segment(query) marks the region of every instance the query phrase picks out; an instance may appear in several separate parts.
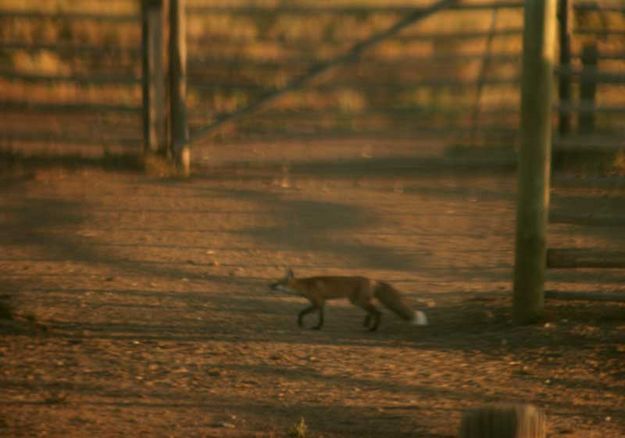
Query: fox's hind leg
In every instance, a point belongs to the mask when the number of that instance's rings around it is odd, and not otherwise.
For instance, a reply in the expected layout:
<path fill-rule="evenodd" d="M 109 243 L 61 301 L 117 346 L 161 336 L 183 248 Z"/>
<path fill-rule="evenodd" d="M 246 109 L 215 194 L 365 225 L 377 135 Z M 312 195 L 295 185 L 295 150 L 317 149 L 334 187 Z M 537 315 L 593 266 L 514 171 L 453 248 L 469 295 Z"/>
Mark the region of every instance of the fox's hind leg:
<path fill-rule="evenodd" d="M 382 313 L 377 309 L 377 307 L 370 302 L 365 303 L 354 303 L 368 312 L 366 316 L 365 316 L 363 325 L 371 331 L 375 331 L 378 327 L 380 322 Z"/>
<path fill-rule="evenodd" d="M 370 331 L 376 331 L 380 323 L 382 313 L 372 304 L 369 304 L 364 308 L 370 313 L 366 316 L 370 316 L 373 320 L 373 322 L 369 328 Z"/>
<path fill-rule="evenodd" d="M 371 314 L 367 313 L 364 319 L 363 325 L 365 328 L 369 328 L 369 327 L 371 320 L 372 317 Z"/>

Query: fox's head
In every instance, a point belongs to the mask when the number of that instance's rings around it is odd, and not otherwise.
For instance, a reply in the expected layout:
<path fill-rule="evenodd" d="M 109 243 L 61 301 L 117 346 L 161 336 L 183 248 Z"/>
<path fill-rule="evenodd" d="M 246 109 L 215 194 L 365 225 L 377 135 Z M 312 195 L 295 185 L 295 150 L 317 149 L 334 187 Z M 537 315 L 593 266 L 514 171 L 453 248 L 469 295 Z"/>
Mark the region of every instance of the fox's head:
<path fill-rule="evenodd" d="M 293 271 L 291 269 L 287 269 L 285 276 L 281 279 L 274 283 L 270 284 L 270 288 L 272 291 L 285 293 L 292 294 L 298 294 L 296 290 L 294 290 L 293 285 L 295 278 Z"/>

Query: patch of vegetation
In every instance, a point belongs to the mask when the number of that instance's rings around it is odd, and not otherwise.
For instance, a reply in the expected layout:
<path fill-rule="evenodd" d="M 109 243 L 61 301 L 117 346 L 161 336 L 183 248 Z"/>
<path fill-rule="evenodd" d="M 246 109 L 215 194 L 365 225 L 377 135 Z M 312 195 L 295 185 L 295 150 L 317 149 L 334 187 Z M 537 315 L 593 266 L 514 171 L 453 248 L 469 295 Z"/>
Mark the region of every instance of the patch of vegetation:
<path fill-rule="evenodd" d="M 300 417 L 299 421 L 289 429 L 288 434 L 289 438 L 308 438 L 308 426 L 305 421 L 303 417 Z"/>
<path fill-rule="evenodd" d="M 625 150 L 621 151 L 619 151 L 616 155 L 614 159 L 613 165 L 613 169 L 616 174 L 625 176 Z"/>

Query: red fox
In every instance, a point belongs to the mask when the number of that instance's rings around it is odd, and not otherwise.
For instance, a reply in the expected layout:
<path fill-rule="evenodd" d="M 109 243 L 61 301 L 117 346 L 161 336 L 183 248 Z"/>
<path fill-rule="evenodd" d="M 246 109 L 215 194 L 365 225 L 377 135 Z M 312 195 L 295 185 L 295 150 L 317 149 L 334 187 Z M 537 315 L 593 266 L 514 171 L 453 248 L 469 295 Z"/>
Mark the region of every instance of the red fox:
<path fill-rule="evenodd" d="M 364 322 L 364 326 L 374 332 L 379 326 L 382 313 L 378 309 L 373 303 L 373 298 L 375 298 L 386 307 L 394 312 L 401 318 L 415 325 L 424 326 L 428 324 L 427 317 L 423 311 L 415 311 L 408 307 L 397 290 L 388 283 L 357 276 L 320 276 L 304 278 L 296 278 L 290 268 L 284 278 L 270 285 L 271 290 L 297 295 L 307 298 L 311 304 L 299 313 L 297 321 L 299 328 L 303 326 L 304 315 L 317 311 L 319 315 L 317 325 L 311 328 L 318 330 L 322 328 L 324 321 L 324 305 L 326 300 L 342 298 L 347 298 L 351 303 L 364 309 L 367 313 Z"/>

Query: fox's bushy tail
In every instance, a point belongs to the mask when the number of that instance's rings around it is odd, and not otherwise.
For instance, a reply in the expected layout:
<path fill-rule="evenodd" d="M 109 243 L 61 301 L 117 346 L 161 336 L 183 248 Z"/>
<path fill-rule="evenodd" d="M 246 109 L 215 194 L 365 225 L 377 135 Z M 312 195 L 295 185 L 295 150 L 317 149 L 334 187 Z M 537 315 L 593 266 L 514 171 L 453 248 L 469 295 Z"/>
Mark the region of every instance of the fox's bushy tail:
<path fill-rule="evenodd" d="M 416 325 L 427 325 L 427 319 L 424 312 L 416 311 L 412 309 L 406 304 L 401 295 L 402 294 L 389 284 L 384 282 L 378 282 L 374 290 L 374 295 L 377 300 L 390 310 L 397 314 L 402 319 L 410 322 Z"/>

